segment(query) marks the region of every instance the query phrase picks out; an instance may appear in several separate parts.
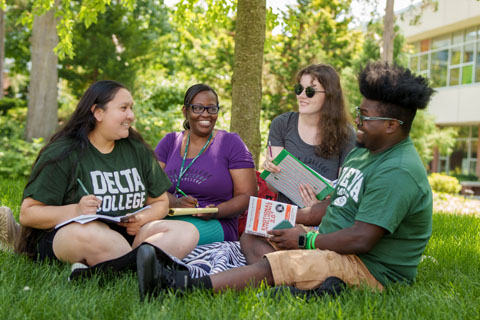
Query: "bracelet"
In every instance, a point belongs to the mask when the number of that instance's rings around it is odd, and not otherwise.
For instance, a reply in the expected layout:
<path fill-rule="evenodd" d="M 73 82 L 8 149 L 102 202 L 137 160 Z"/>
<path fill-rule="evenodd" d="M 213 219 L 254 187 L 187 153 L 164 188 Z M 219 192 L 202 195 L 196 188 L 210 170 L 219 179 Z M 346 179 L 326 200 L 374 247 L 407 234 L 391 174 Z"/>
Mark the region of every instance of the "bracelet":
<path fill-rule="evenodd" d="M 311 238 L 310 249 L 316 249 L 315 244 L 316 237 L 320 234 L 317 231 Z"/>
<path fill-rule="evenodd" d="M 314 248 L 311 247 L 311 238 L 315 235 L 313 234 L 316 233 L 311 231 L 307 233 L 306 238 L 306 249 L 310 250 Z"/>

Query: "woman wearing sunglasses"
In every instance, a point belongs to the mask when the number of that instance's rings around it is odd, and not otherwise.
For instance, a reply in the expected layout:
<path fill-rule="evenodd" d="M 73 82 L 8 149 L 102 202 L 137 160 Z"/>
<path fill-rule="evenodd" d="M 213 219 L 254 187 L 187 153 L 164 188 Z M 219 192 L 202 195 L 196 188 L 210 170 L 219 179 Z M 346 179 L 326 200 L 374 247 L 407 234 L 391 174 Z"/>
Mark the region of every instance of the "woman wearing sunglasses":
<path fill-rule="evenodd" d="M 181 220 L 192 223 L 200 233 L 199 245 L 220 241 L 238 241 L 238 221 L 237 217 L 247 209 L 249 201 L 249 197 L 256 194 L 257 187 L 252 156 L 244 143 L 237 134 L 215 129 L 215 125 L 220 108 L 217 94 L 212 88 L 204 84 L 196 84 L 189 88 L 184 96 L 183 114 L 185 118 L 184 125 L 184 131 L 169 133 L 160 141 L 155 149 L 155 153 L 160 164 L 173 184 L 167 193 L 171 207 L 187 208 L 202 207 L 218 207 L 218 213 L 200 214 L 190 216 L 168 217 L 167 219 Z"/>
<path fill-rule="evenodd" d="M 277 173 L 280 169 L 271 162 L 284 148 L 314 170 L 328 179 L 333 180 L 338 178 L 339 170 L 346 156 L 355 144 L 355 133 L 344 102 L 343 94 L 338 74 L 332 66 L 324 64 L 315 64 L 302 69 L 296 77 L 297 83 L 294 88 L 298 103 L 298 112 L 287 112 L 276 117 L 271 124 L 268 141 L 271 146 L 271 153 L 267 152 L 266 160 L 263 165 L 266 170 Z M 304 202 L 310 206 L 318 201 L 312 189 L 308 184 L 299 188 Z M 278 201 L 292 203 L 285 195 L 278 193 Z"/>

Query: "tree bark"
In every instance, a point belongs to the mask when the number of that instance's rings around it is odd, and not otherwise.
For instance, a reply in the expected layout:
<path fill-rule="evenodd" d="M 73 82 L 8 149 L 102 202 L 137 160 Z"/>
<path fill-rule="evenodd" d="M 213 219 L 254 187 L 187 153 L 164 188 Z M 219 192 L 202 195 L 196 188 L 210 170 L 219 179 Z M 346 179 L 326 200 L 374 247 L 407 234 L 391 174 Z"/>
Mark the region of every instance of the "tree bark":
<path fill-rule="evenodd" d="M 0 99 L 4 97 L 4 88 L 3 90 L 4 83 L 3 78 L 4 70 L 5 48 L 5 13 L 1 8 L 0 11 Z"/>
<path fill-rule="evenodd" d="M 41 16 L 35 16 L 33 26 L 31 40 L 31 58 L 32 66 L 30 76 L 28 107 L 27 120 L 25 135 L 27 140 L 40 137 L 47 139 L 53 134 L 56 128 L 58 120 L 57 85 L 58 77 L 57 64 L 58 60 L 53 50 L 58 43 L 58 37 L 56 27 L 58 19 L 54 17 L 55 9 L 60 0 L 55 0 L 55 7 L 50 10 Z"/>
<path fill-rule="evenodd" d="M 252 153 L 255 163 L 258 166 L 261 143 L 260 130 L 260 120 L 262 89 L 262 72 L 266 22 L 266 0 L 238 0 L 236 26 L 234 60 L 234 66 L 232 80 L 232 116 L 230 130 L 238 133 Z"/>
<path fill-rule="evenodd" d="M 394 44 L 394 36 L 395 38 L 394 29 L 394 22 L 395 18 L 394 13 L 394 0 L 387 0 L 386 9 L 385 7 L 384 25 L 383 40 L 382 61 L 387 62 L 391 64 L 393 62 Z"/>

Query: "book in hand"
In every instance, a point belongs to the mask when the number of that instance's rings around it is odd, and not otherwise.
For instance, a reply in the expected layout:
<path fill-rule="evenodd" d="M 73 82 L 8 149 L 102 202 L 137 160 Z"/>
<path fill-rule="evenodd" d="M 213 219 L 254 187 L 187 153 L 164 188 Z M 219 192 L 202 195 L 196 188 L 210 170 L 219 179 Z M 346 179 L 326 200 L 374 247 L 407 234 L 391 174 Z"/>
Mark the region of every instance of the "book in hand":
<path fill-rule="evenodd" d="M 128 219 L 146 209 L 150 208 L 152 206 L 148 205 L 141 208 L 135 212 L 129 213 L 123 216 L 111 216 L 98 214 L 82 215 L 73 218 L 56 225 L 55 228 L 56 229 L 73 222 L 84 224 L 92 221 L 97 220 L 108 223 L 113 223 L 124 222 L 128 220 Z"/>
<path fill-rule="evenodd" d="M 218 208 L 169 208 L 169 210 L 168 215 L 171 216 L 190 215 L 206 213 L 216 213 L 218 212 Z"/>
<path fill-rule="evenodd" d="M 285 220 L 289 222 L 293 227 L 295 224 L 296 216 L 298 207 L 294 205 L 280 202 L 251 196 L 249 203 L 245 232 L 249 234 L 259 235 L 260 236 L 267 237 L 271 236 L 266 232 L 275 228 L 285 228 L 286 223 Z"/>
<path fill-rule="evenodd" d="M 273 163 L 278 166 L 281 170 L 279 173 L 273 173 L 265 170 L 261 173 L 260 177 L 277 190 L 282 193 L 298 206 L 302 208 L 306 206 L 302 199 L 299 189 L 300 185 L 309 185 L 314 189 L 317 200 L 322 200 L 334 190 L 334 188 L 331 181 L 322 176 L 306 165 L 297 158 L 284 149 L 273 159 Z"/>

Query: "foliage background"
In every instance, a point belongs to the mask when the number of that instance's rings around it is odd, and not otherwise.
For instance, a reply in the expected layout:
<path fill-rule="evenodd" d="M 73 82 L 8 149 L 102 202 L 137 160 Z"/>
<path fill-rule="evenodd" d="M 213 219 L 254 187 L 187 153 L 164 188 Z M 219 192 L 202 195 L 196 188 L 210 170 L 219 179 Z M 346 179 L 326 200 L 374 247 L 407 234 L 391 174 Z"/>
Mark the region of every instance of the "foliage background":
<path fill-rule="evenodd" d="M 62 22 L 62 28 L 71 28 L 71 32 L 61 44 L 65 51 L 61 56 L 59 68 L 59 127 L 63 124 L 84 91 L 93 81 L 104 79 L 114 79 L 123 82 L 131 89 L 135 99 L 136 127 L 153 148 L 168 131 L 183 129 L 181 109 L 184 93 L 189 86 L 199 82 L 207 83 L 218 91 L 222 110 L 216 127 L 229 130 L 230 121 L 236 2 L 231 0 L 213 1 L 182 0 L 176 7 L 167 7 L 162 0 L 114 1 L 107 5 L 102 1 L 70 1 L 68 9 L 62 8 L 64 16 L 72 20 Z M 376 19 L 361 27 L 354 27 L 354 14 L 351 10 L 351 0 L 298 0 L 277 15 L 268 8 L 264 57 L 261 123 L 262 146 L 266 146 L 266 139 L 271 119 L 284 112 L 297 109 L 296 98 L 292 91 L 296 73 L 310 63 L 330 63 L 340 73 L 345 97 L 351 111 L 361 100 L 356 81 L 356 74 L 369 61 L 378 59 L 383 24 Z M 31 34 L 32 0 L 18 0 L 8 4 L 6 11 L 6 54 L 8 75 L 11 85 L 6 98 L 17 100 L 0 102 L 0 175 L 12 177 L 27 176 L 34 159 L 45 141 L 37 140 L 30 143 L 23 140 L 30 54 L 28 40 Z M 451 150 L 456 132 L 452 129 L 441 130 L 434 125 L 434 119 L 419 111 L 411 136 L 426 167 L 432 158 L 432 147 L 437 144 L 443 152 Z M 405 66 L 405 54 L 411 49 L 405 45 L 402 34 L 396 35 L 394 61 Z M 96 10 L 88 10 L 89 5 Z M 41 0 L 42 4 L 51 1 Z"/>

